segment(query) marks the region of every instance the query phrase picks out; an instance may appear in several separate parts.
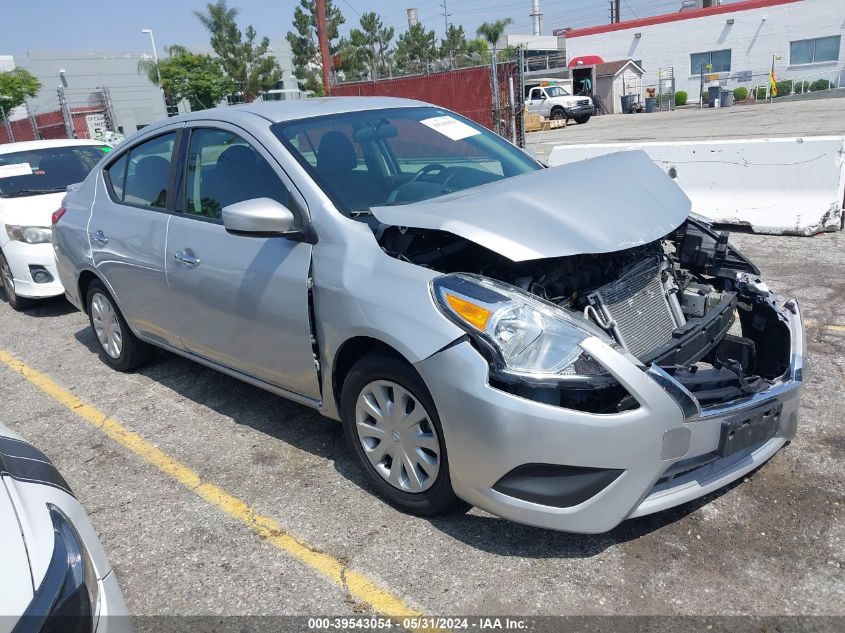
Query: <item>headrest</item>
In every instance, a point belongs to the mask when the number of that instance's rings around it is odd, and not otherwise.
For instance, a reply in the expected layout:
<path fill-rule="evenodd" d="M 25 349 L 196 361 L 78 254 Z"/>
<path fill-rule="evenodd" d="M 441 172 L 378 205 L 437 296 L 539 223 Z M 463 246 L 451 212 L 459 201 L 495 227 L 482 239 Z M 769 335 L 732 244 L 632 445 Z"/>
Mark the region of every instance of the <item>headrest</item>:
<path fill-rule="evenodd" d="M 337 131 L 329 131 L 322 136 L 318 148 L 316 169 L 322 172 L 352 171 L 357 165 L 357 159 L 354 147 L 346 135 Z"/>

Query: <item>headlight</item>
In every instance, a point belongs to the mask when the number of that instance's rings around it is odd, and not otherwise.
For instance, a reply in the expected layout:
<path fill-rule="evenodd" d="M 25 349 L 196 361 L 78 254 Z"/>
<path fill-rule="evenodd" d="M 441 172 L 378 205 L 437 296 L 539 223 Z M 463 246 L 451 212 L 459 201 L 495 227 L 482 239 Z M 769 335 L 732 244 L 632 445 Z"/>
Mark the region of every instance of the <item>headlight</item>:
<path fill-rule="evenodd" d="M 605 333 L 587 321 L 515 287 L 480 276 L 465 274 L 449 274 L 432 281 L 432 290 L 436 303 L 444 314 L 474 337 L 486 349 L 500 378 L 542 384 L 606 375 L 606 371 L 579 346 L 587 337 L 596 336 L 611 342 Z"/>
<path fill-rule="evenodd" d="M 86 548 L 69 518 L 56 506 L 47 504 L 53 525 L 54 539 L 54 549 L 47 572 L 20 621 L 26 630 L 41 631 L 66 631 L 76 633 L 90 633 L 93 629 L 97 613 L 98 583 L 95 571 Z"/>
<path fill-rule="evenodd" d="M 4 225 L 9 239 L 30 244 L 50 243 L 52 238 L 52 233 L 51 228 L 32 226 Z"/>

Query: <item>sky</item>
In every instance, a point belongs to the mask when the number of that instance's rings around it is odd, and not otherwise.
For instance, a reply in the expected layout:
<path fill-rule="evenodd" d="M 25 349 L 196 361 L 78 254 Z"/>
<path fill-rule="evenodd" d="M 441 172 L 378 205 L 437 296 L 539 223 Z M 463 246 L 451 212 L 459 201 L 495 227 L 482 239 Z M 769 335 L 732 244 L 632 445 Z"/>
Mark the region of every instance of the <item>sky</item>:
<path fill-rule="evenodd" d="M 204 9 L 207 0 L 41 0 L 37 2 L 12 2 L 14 10 L 6 9 L 0 22 L 0 54 L 24 55 L 28 50 L 114 50 L 141 51 L 150 49 L 149 36 L 140 32 L 143 27 L 153 29 L 159 54 L 168 45 L 176 43 L 190 47 L 208 49 L 208 36 L 192 12 Z M 443 0 L 334 0 L 346 18 L 342 33 L 357 26 L 360 14 L 372 10 L 381 14 L 386 24 L 396 27 L 397 37 L 407 26 L 406 8 L 416 6 L 421 21 L 428 28 L 433 28 L 439 38 L 444 31 Z M 466 33 L 471 36 L 483 21 L 510 16 L 514 21 L 507 33 L 531 34 L 530 0 L 446 0 L 451 23 L 463 24 Z M 299 0 L 229 0 L 229 4 L 239 9 L 239 23 L 242 29 L 251 22 L 261 36 L 269 36 L 273 41 L 282 38 L 290 30 L 293 12 Z M 543 34 L 550 35 L 555 28 L 588 26 L 607 23 L 609 19 L 609 0 L 540 0 L 543 13 Z M 622 20 L 677 11 L 682 0 L 622 0 Z"/>

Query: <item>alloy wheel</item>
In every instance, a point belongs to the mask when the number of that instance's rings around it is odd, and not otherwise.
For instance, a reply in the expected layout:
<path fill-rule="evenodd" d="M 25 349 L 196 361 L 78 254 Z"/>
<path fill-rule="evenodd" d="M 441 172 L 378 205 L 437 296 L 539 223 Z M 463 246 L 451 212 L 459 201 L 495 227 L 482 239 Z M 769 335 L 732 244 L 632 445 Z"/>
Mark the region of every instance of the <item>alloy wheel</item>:
<path fill-rule="evenodd" d="M 419 493 L 431 487 L 437 479 L 441 463 L 439 438 L 427 411 L 416 397 L 403 387 L 393 381 L 379 380 L 367 384 L 360 392 L 356 403 L 355 418 L 357 435 L 366 456 L 378 474 L 394 487 L 404 492 Z"/>
<path fill-rule="evenodd" d="M 123 347 L 123 340 L 121 328 L 116 312 L 108 298 L 98 292 L 91 297 L 91 320 L 99 341 L 105 352 L 112 358 L 116 359 L 120 357 Z"/>

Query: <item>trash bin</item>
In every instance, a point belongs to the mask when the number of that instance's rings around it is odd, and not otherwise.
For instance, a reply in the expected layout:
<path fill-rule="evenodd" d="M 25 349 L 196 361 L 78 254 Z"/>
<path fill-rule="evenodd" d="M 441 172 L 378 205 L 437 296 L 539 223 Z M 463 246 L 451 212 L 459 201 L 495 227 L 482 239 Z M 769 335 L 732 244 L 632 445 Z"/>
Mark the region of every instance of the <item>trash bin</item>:
<path fill-rule="evenodd" d="M 733 92 L 728 90 L 720 90 L 720 107 L 729 107 L 733 105 Z"/>
<path fill-rule="evenodd" d="M 636 101 L 636 95 L 622 95 L 621 98 L 621 107 L 623 113 L 631 113 L 634 105 Z"/>
<path fill-rule="evenodd" d="M 651 113 L 655 111 L 657 107 L 657 99 L 654 97 L 647 97 L 645 100 L 645 113 Z"/>
<path fill-rule="evenodd" d="M 709 106 L 712 108 L 719 107 L 720 95 L 721 88 L 718 86 L 709 86 L 708 89 L 708 94 Z"/>

